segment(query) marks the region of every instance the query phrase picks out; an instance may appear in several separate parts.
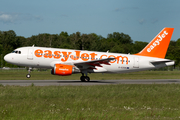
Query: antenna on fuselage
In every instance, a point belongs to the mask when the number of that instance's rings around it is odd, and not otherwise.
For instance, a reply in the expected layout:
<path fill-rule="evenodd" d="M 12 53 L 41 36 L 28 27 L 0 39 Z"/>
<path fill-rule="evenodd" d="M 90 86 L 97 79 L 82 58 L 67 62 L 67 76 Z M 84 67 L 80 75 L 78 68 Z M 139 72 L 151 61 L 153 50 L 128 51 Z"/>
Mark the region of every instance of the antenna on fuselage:
<path fill-rule="evenodd" d="M 107 50 L 107 53 L 109 53 L 109 50 Z"/>

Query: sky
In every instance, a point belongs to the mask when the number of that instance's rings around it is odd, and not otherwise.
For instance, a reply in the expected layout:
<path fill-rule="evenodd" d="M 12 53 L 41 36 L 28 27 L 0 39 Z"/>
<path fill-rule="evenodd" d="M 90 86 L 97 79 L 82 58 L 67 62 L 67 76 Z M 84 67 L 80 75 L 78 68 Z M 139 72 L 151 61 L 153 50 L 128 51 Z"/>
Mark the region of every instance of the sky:
<path fill-rule="evenodd" d="M 123 33 L 129 35 L 133 41 L 140 41 L 149 42 L 165 27 L 174 27 L 174 32 L 172 36 L 172 40 L 176 40 L 180 38 L 180 11 L 179 7 L 180 3 L 180 0 L 1 0 L 0 7 L 0 31 L 14 30 L 17 36 L 31 37 L 33 35 L 37 35 L 43 33 L 55 34 L 59 34 L 63 31 L 68 33 L 69 35 L 73 33 L 79 32 L 82 34 L 87 34 L 94 33 L 102 36 L 106 38 L 108 34 L 115 32 Z"/>

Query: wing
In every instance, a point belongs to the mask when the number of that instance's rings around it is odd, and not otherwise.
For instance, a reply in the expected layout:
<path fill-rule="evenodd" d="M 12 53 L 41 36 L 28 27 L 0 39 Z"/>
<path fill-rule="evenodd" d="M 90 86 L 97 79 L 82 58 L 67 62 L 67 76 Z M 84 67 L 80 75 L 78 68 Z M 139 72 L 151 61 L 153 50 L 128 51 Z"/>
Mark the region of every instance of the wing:
<path fill-rule="evenodd" d="M 105 58 L 107 59 L 94 60 L 90 61 L 86 61 L 74 63 L 74 65 L 80 69 L 81 70 L 96 69 L 96 65 L 98 67 L 102 67 L 102 64 L 109 65 L 111 64 L 109 63 L 110 61 L 116 59 L 114 58 Z"/>
<path fill-rule="evenodd" d="M 92 71 L 90 72 L 96 71 L 101 72 L 101 71 L 103 72 L 108 71 L 106 69 L 102 67 L 103 63 L 105 65 L 111 65 L 110 62 L 111 60 L 115 60 L 117 58 L 104 58 L 106 59 L 94 60 L 88 61 L 84 61 L 78 62 L 80 61 L 69 62 L 63 63 L 67 65 L 72 65 L 76 67 L 74 68 L 78 70 L 76 71 Z M 57 64 L 63 64 L 58 61 L 54 61 L 50 63 L 52 69 L 53 67 L 54 69 L 54 65 Z"/>

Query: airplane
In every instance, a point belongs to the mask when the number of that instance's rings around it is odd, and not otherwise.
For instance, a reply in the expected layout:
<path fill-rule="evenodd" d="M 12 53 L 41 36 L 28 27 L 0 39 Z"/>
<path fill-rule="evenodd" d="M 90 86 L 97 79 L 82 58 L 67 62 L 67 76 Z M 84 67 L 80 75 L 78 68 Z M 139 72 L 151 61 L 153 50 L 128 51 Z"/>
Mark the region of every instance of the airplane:
<path fill-rule="evenodd" d="M 11 53 L 5 55 L 4 59 L 6 62 L 20 66 L 24 66 L 29 67 L 27 76 L 25 77 L 30 78 L 31 76 L 30 74 L 33 68 L 44 68 L 51 69 L 51 74 L 55 75 L 64 76 L 70 75 L 76 73 L 80 73 L 83 75 L 79 78 L 82 82 L 86 82 L 90 81 L 90 77 L 88 77 L 88 73 L 123 73 L 139 71 L 152 69 L 164 67 L 174 65 L 175 63 L 173 60 L 165 59 L 165 57 L 174 29 L 175 28 L 168 28 L 166 27 L 140 52 L 136 54 L 126 54 L 105 52 L 89 51 L 82 50 L 64 49 L 55 48 L 41 47 L 35 47 L 34 45 L 30 47 L 21 47 L 16 49 Z"/>

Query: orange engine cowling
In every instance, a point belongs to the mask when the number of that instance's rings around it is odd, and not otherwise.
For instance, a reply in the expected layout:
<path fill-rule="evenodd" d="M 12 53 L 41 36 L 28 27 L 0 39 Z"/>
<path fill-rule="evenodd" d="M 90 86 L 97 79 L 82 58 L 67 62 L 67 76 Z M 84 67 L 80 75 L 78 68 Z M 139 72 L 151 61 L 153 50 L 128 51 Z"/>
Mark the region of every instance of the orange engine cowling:
<path fill-rule="evenodd" d="M 59 75 L 64 76 L 71 75 L 74 71 L 74 66 L 70 65 L 60 64 L 55 64 L 54 68 L 51 70 L 51 74 L 55 75 Z"/>

